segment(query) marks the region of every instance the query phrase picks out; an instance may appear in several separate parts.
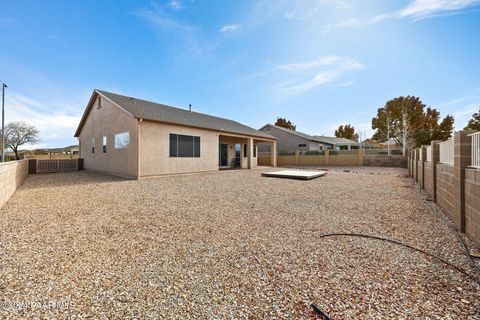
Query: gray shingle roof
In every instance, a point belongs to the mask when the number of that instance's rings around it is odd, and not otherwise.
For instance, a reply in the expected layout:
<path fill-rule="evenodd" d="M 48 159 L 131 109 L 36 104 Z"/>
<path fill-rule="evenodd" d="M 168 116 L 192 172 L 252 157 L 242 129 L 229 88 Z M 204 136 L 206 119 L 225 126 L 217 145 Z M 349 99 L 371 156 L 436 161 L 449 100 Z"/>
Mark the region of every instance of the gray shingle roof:
<path fill-rule="evenodd" d="M 259 129 L 261 130 L 268 126 L 281 130 L 308 140 L 322 143 L 331 144 L 333 145 L 333 143 L 326 139 L 321 138 L 323 137 L 313 136 L 309 135 L 298 131 L 289 129 L 282 127 L 270 124 L 268 124 Z"/>
<path fill-rule="evenodd" d="M 317 138 L 322 138 L 328 141 L 330 141 L 330 143 L 337 145 L 361 145 L 357 142 L 349 139 L 343 138 L 334 137 L 320 136 L 314 136 Z"/>
<path fill-rule="evenodd" d="M 277 139 L 268 134 L 242 124 L 232 120 L 221 118 L 183 109 L 173 107 L 144 100 L 121 95 L 100 90 L 94 90 L 98 93 L 104 96 L 129 112 L 136 118 L 141 118 L 145 120 L 149 120 L 202 128 L 223 132 L 252 136 L 270 139 Z"/>

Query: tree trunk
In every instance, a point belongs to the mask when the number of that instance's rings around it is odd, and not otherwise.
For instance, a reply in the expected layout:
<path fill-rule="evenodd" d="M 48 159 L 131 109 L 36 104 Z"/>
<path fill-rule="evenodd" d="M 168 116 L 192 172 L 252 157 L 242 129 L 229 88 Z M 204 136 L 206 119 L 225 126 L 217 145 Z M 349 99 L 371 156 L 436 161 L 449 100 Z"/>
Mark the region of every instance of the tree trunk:
<path fill-rule="evenodd" d="M 18 149 L 17 150 L 16 148 L 12 150 L 14 151 L 16 160 L 20 160 L 20 155 L 19 157 Z"/>

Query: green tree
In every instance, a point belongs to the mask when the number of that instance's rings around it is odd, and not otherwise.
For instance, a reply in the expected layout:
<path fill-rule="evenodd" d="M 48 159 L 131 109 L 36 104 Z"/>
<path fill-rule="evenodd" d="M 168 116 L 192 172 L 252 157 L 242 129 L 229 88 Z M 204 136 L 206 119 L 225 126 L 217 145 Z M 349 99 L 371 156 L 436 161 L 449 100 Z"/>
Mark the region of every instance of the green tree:
<path fill-rule="evenodd" d="M 286 128 L 292 130 L 296 130 L 296 125 L 289 120 L 287 120 L 284 118 L 277 117 L 277 122 L 276 120 L 275 125 L 281 127 Z"/>
<path fill-rule="evenodd" d="M 467 125 L 464 129 L 465 130 L 471 130 L 480 131 L 480 108 L 479 106 L 479 111 L 475 113 L 472 115 L 472 119 L 470 119 Z"/>
<path fill-rule="evenodd" d="M 377 130 L 372 138 L 379 141 L 384 141 L 392 137 L 397 143 L 403 145 L 404 155 L 407 148 L 416 147 L 424 144 L 428 144 L 433 140 L 445 140 L 451 137 L 453 129 L 454 118 L 449 114 L 440 122 L 440 114 L 436 109 L 429 107 L 425 109 L 425 105 L 418 97 L 412 96 L 403 97 L 403 96 L 391 100 L 386 103 L 384 107 L 378 109 L 377 116 L 372 119 L 372 129 Z"/>
<path fill-rule="evenodd" d="M 339 138 L 344 138 L 356 141 L 358 141 L 359 136 L 355 132 L 355 131 L 354 127 L 349 124 L 345 124 L 347 125 L 340 125 L 336 131 L 335 129 L 335 136 Z"/>

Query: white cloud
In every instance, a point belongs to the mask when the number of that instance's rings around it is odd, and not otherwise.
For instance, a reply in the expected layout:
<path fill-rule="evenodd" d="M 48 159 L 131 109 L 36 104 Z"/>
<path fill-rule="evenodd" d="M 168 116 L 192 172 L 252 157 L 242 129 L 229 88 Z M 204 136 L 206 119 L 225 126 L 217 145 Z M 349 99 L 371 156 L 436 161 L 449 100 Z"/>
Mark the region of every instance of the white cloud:
<path fill-rule="evenodd" d="M 380 22 L 390 18 L 393 16 L 390 14 L 379 14 L 374 16 L 359 18 L 354 18 L 339 22 L 334 26 L 343 27 L 363 27 L 373 25 Z"/>
<path fill-rule="evenodd" d="M 306 69 L 317 68 L 321 66 L 328 65 L 329 65 L 336 62 L 341 58 L 337 56 L 322 56 L 324 57 L 319 57 L 313 61 L 309 61 L 300 63 L 285 64 L 281 64 L 274 67 L 275 70 L 288 71 L 301 71 Z"/>
<path fill-rule="evenodd" d="M 169 15 L 159 8 L 155 10 L 145 10 L 139 11 L 135 14 L 150 23 L 153 26 L 163 31 L 178 31 L 189 32 L 194 30 L 194 28 L 187 24 L 179 21 L 175 19 Z"/>
<path fill-rule="evenodd" d="M 447 107 L 451 105 L 455 105 L 459 103 L 470 99 L 473 96 L 464 96 L 466 97 L 462 97 L 451 100 L 440 104 L 438 107 L 441 108 Z"/>
<path fill-rule="evenodd" d="M 298 95 L 310 90 L 320 85 L 325 84 L 331 82 L 340 76 L 334 72 L 330 72 L 324 71 L 326 72 L 321 72 L 317 74 L 312 78 L 305 81 L 295 83 L 294 85 L 284 86 L 278 88 L 280 92 L 286 95 L 291 96 Z"/>
<path fill-rule="evenodd" d="M 241 26 L 241 24 L 230 24 L 222 27 L 219 31 L 220 32 L 230 32 L 238 30 Z"/>
<path fill-rule="evenodd" d="M 421 19 L 438 15 L 439 14 L 457 11 L 466 9 L 480 5 L 480 0 L 415 0 L 402 10 L 398 12 L 400 17 L 410 17 L 418 19 Z"/>
<path fill-rule="evenodd" d="M 449 114 L 453 115 L 455 120 L 455 130 L 459 130 L 464 128 L 475 112 L 478 112 L 480 105 L 480 95 L 475 91 L 470 95 L 468 95 L 454 99 L 441 103 L 437 105 L 437 109 L 441 112 L 441 116 L 443 117 Z"/>
<path fill-rule="evenodd" d="M 63 110 L 54 107 L 48 102 L 44 103 L 14 92 L 9 92 L 5 96 L 5 123 L 16 121 L 24 121 L 37 127 L 41 131 L 39 135 L 41 142 L 33 146 L 25 146 L 22 148 L 53 147 L 59 147 L 77 143 L 76 139 L 73 136 L 81 118 L 81 114 L 77 113 L 68 113 Z"/>
<path fill-rule="evenodd" d="M 286 2 L 284 6 L 285 11 L 284 16 L 287 20 L 294 20 L 307 21 L 316 23 L 319 19 L 319 17 L 325 10 L 329 8 L 338 9 L 344 10 L 352 8 L 352 4 L 350 0 L 350 2 L 339 0 L 324 0 L 310 1 L 308 0 L 304 1 L 300 0 L 298 1 L 290 2 Z"/>
<path fill-rule="evenodd" d="M 455 121 L 454 124 L 454 129 L 456 130 L 460 130 L 464 128 L 468 123 L 474 113 L 479 111 L 480 104 L 480 100 L 478 103 L 475 103 L 469 104 L 463 107 L 452 112 L 451 115 L 453 115 Z M 445 116 L 446 114 L 442 115 Z"/>
<path fill-rule="evenodd" d="M 219 44 L 219 40 L 215 39 L 212 40 L 203 33 L 201 28 L 184 21 L 176 15 L 168 11 L 166 7 L 160 5 L 152 4 L 152 8 L 136 11 L 134 14 L 148 23 L 155 30 L 160 41 L 168 41 L 168 49 L 174 51 L 175 58 L 190 61 L 200 58 L 217 48 Z"/>
<path fill-rule="evenodd" d="M 334 81 L 355 70 L 365 69 L 365 67 L 362 63 L 352 58 L 332 55 L 319 57 L 315 60 L 297 63 L 285 64 L 280 64 L 275 66 L 268 72 L 263 74 L 275 72 L 278 78 L 287 77 L 287 79 L 273 87 L 276 92 L 286 96 L 293 96 L 302 94 L 317 87 Z M 348 83 L 343 82 L 340 86 L 348 86 L 354 82 Z M 295 79 L 290 78 L 293 73 L 295 75 Z"/>
<path fill-rule="evenodd" d="M 352 8 L 352 1 L 346 0 L 277 0 L 256 0 L 248 15 L 242 24 L 245 29 L 254 29 L 269 22 L 271 20 L 280 17 L 290 20 L 304 21 L 318 25 L 321 20 L 318 16 L 322 16 L 326 9 L 334 9 L 347 10 Z"/>
<path fill-rule="evenodd" d="M 405 8 L 392 12 L 381 13 L 373 15 L 360 17 L 355 17 L 337 22 L 337 23 L 324 25 L 322 29 L 322 33 L 327 33 L 336 28 L 358 28 L 371 26 L 386 20 L 399 19 L 408 19 L 418 20 L 435 17 L 439 15 L 446 14 L 460 13 L 467 9 L 475 7 L 480 5 L 480 0 L 413 0 Z"/>
<path fill-rule="evenodd" d="M 168 5 L 171 9 L 175 10 L 179 10 L 184 9 L 184 6 L 182 2 L 178 0 L 173 0 L 169 2 Z"/>

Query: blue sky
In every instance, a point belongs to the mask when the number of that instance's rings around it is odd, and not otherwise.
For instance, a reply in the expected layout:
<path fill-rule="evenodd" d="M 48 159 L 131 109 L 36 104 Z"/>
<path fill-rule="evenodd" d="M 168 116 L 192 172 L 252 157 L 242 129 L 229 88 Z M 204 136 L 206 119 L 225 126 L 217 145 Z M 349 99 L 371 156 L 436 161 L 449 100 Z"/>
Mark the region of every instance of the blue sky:
<path fill-rule="evenodd" d="M 185 108 L 191 103 L 194 110 L 232 119 L 256 128 L 275 121 L 277 116 L 288 118 L 297 124 L 297 130 L 312 134 L 332 135 L 337 125 L 351 123 L 364 135 L 371 135 L 371 119 L 387 100 L 402 95 L 417 95 L 428 105 L 455 116 L 457 128 L 462 128 L 480 104 L 480 0 L 406 0 L 402 1 L 336 0 L 298 0 L 214 1 L 186 0 L 142 1 L 93 0 L 77 1 L 0 1 L 0 79 L 8 84 L 6 99 L 6 121 L 24 120 L 39 127 L 43 146 L 57 147 L 77 143 L 73 135 L 91 93 L 96 88 Z"/>

